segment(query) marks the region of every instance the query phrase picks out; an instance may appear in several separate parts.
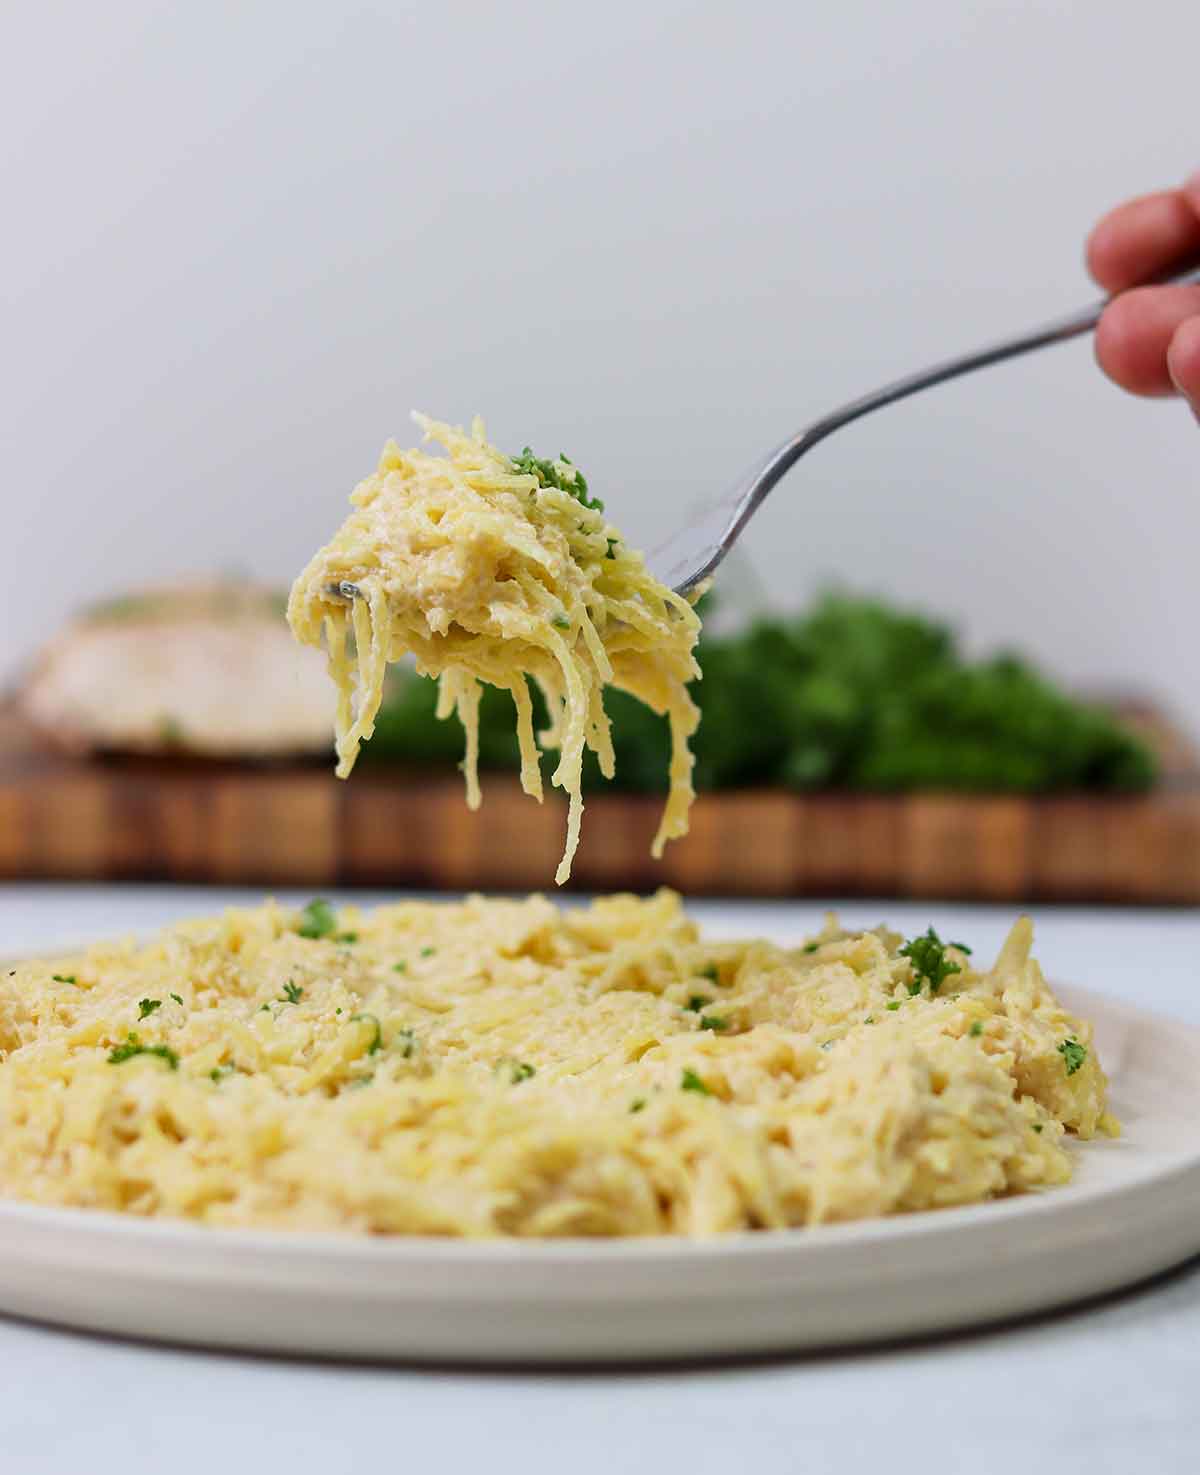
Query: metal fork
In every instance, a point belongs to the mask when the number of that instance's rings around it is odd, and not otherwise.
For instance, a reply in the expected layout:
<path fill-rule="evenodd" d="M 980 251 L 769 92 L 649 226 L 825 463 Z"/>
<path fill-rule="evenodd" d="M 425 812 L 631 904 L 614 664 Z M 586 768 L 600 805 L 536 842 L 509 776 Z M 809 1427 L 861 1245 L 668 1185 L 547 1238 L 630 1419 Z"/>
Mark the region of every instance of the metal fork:
<path fill-rule="evenodd" d="M 1049 345 L 1069 340 L 1093 330 L 1112 298 L 1105 299 L 1077 312 L 991 346 L 956 357 L 904 377 L 847 404 L 816 421 L 778 446 L 728 495 L 647 555 L 647 565 L 660 581 L 683 595 L 715 571 L 770 492 L 801 457 L 832 433 L 875 410 L 957 377 Z M 1200 267 L 1166 278 L 1165 282 L 1179 285 L 1200 284 Z"/>

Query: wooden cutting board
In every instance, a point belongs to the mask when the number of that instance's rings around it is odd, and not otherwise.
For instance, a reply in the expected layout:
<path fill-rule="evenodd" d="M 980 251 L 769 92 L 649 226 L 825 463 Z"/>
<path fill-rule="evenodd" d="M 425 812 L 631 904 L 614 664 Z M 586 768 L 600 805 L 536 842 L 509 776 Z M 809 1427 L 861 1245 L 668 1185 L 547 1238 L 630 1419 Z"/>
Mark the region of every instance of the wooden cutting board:
<path fill-rule="evenodd" d="M 565 829 L 565 805 L 555 793 L 541 806 L 521 793 L 514 776 L 484 775 L 482 810 L 467 811 L 460 775 L 360 765 L 348 782 L 338 781 L 326 765 L 253 766 L 180 760 L 88 760 L 46 753 L 12 715 L 0 715 L 0 878 L 138 879 L 326 887 L 345 884 L 518 891 L 551 889 Z M 769 790 L 702 795 L 693 809 L 691 834 L 654 863 L 648 852 L 662 801 L 656 796 L 609 794 L 589 797 L 571 886 L 585 890 L 676 888 L 688 894 L 785 896 L 854 895 L 1200 904 L 1200 764 L 1192 747 L 1153 710 L 1128 706 L 1124 714 L 1162 754 L 1164 777 L 1159 789 L 1142 797 L 795 794 Z"/>

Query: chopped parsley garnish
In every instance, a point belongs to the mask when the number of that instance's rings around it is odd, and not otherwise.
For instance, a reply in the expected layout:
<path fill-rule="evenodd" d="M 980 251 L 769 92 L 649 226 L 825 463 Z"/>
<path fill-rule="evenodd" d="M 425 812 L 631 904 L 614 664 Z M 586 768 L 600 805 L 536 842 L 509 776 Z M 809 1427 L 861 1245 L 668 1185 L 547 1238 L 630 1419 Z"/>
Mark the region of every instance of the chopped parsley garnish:
<path fill-rule="evenodd" d="M 168 995 L 171 999 L 181 1006 L 183 1006 L 184 1002 L 181 996 L 178 993 L 172 992 Z"/>
<path fill-rule="evenodd" d="M 581 471 L 562 453 L 555 462 L 536 457 L 529 446 L 525 446 L 519 456 L 511 457 L 514 470 L 523 475 L 533 475 L 542 487 L 553 487 L 563 491 L 574 497 L 587 509 L 603 512 L 603 503 L 598 499 L 589 498 L 587 480 Z"/>
<path fill-rule="evenodd" d="M 138 1017 L 139 1021 L 148 1017 L 162 1007 L 162 1000 L 144 998 L 139 1001 L 139 1013 Z"/>
<path fill-rule="evenodd" d="M 425 946 L 420 949 L 420 957 L 425 958 L 432 956 L 436 953 L 436 949 L 431 946 Z"/>
<path fill-rule="evenodd" d="M 509 1073 L 510 1083 L 514 1085 L 519 1084 L 533 1077 L 536 1073 L 535 1067 L 529 1063 L 510 1060 L 501 1063 L 507 1067 Z"/>
<path fill-rule="evenodd" d="M 1035 1123 L 1032 1127 L 1033 1131 L 1038 1134 L 1042 1133 L 1044 1129 L 1043 1124 L 1039 1123 Z"/>
<path fill-rule="evenodd" d="M 236 1072 L 237 1068 L 233 1062 L 227 1064 L 215 1067 L 209 1073 L 210 1079 L 215 1083 Z"/>
<path fill-rule="evenodd" d="M 629 1109 L 629 1114 L 635 1114 L 644 1110 L 647 1104 L 646 1098 L 642 1097 L 637 1097 L 631 1103 Z"/>
<path fill-rule="evenodd" d="M 393 1040 L 393 1048 L 397 1049 L 405 1060 L 411 1058 L 417 1047 L 415 1032 L 410 1028 L 399 1028 Z"/>
<path fill-rule="evenodd" d="M 571 621 L 565 614 L 558 614 L 553 617 L 551 621 L 552 626 L 561 630 L 569 630 L 571 627 Z"/>
<path fill-rule="evenodd" d="M 330 904 L 322 899 L 315 899 L 304 907 L 301 913 L 301 923 L 297 930 L 299 936 L 312 940 L 324 938 L 333 934 L 337 928 L 335 913 Z"/>
<path fill-rule="evenodd" d="M 339 943 L 350 944 L 356 943 L 359 939 L 359 933 L 356 931 L 344 931 L 336 934 L 334 940 Z"/>
<path fill-rule="evenodd" d="M 895 1011 L 900 1009 L 902 1001 L 898 1000 L 888 1001 L 885 1007 L 889 1011 Z"/>
<path fill-rule="evenodd" d="M 171 1070 L 178 1070 L 179 1056 L 165 1044 L 153 1045 L 143 1044 L 136 1032 L 129 1032 L 124 1042 L 112 1048 L 107 1058 L 109 1064 L 120 1064 L 138 1055 L 156 1056 L 166 1061 Z"/>
<path fill-rule="evenodd" d="M 712 1002 L 712 999 L 702 995 L 694 994 L 689 997 L 684 1009 L 689 1012 L 698 1012 Z"/>
<path fill-rule="evenodd" d="M 935 994 L 947 977 L 962 972 L 960 965 L 945 957 L 946 946 L 931 925 L 925 933 L 911 940 L 899 949 L 899 955 L 911 961 L 914 977 L 909 986 L 910 995 L 914 996 L 920 992 L 923 982 L 928 982 L 931 995 Z"/>
<path fill-rule="evenodd" d="M 722 1032 L 729 1028 L 730 1021 L 726 1017 L 713 1015 L 706 1016 L 702 1015 L 699 1022 L 699 1029 L 704 1030 L 711 1030 L 715 1032 Z"/>
<path fill-rule="evenodd" d="M 77 977 L 73 975 L 52 974 L 52 980 L 61 983 L 67 983 L 77 985 Z"/>
<path fill-rule="evenodd" d="M 864 1017 L 863 1024 L 873 1024 L 875 1021 L 875 1016 L 870 1014 Z"/>
<path fill-rule="evenodd" d="M 973 949 L 969 946 L 960 942 L 949 941 L 945 946 L 959 951 L 968 956 L 972 954 Z"/>
<path fill-rule="evenodd" d="M 698 1074 L 690 1068 L 684 1067 L 682 1071 L 680 1086 L 681 1090 L 696 1092 L 703 1095 L 710 1096 L 714 1094 Z"/>
<path fill-rule="evenodd" d="M 292 1004 L 298 1004 L 302 998 L 304 993 L 303 989 L 295 984 L 291 979 L 284 986 L 282 995 L 280 997 L 279 1002 L 286 1002 Z"/>
<path fill-rule="evenodd" d="M 1071 1076 L 1081 1068 L 1086 1060 L 1088 1052 L 1086 1047 L 1073 1036 L 1063 1040 L 1057 1047 L 1057 1052 L 1063 1056 L 1067 1076 Z"/>
<path fill-rule="evenodd" d="M 367 1055 L 372 1055 L 378 1052 L 382 1046 L 382 1032 L 380 1022 L 375 1015 L 367 1013 L 361 1013 L 351 1016 L 351 1022 L 363 1022 L 373 1027 L 373 1036 L 366 1050 Z"/>
<path fill-rule="evenodd" d="M 820 942 L 816 941 L 808 942 L 803 948 L 802 951 L 807 954 L 815 953 L 821 946 Z"/>
<path fill-rule="evenodd" d="M 392 971 L 399 973 L 406 973 L 408 965 L 406 961 L 400 961 L 393 965 Z"/>
<path fill-rule="evenodd" d="M 607 550 L 606 557 L 610 559 L 614 559 L 616 555 L 614 550 L 620 547 L 619 541 L 610 537 L 607 541 Z"/>
<path fill-rule="evenodd" d="M 715 984 L 719 984 L 719 971 L 716 963 L 710 964 L 699 970 L 699 976 L 703 977 Z"/>
<path fill-rule="evenodd" d="M 972 1037 L 978 1037 L 983 1034 L 984 1026 L 982 1020 L 975 1020 L 971 1023 L 968 1034 Z"/>

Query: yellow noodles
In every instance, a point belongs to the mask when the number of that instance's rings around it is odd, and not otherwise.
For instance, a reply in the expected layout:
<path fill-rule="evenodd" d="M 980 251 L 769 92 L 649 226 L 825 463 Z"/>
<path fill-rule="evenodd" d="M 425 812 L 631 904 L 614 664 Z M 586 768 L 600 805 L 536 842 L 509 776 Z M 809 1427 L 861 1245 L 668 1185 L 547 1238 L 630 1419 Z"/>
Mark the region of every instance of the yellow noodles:
<path fill-rule="evenodd" d="M 457 713 L 465 728 L 467 804 L 478 807 L 478 709 L 481 681 L 507 689 L 515 700 L 523 789 L 540 800 L 543 794 L 526 677 L 539 683 L 553 720 L 540 741 L 561 751 L 551 780 L 569 795 L 567 843 L 555 880 L 566 881 L 579 837 L 582 810 L 581 771 L 585 746 L 594 750 L 605 777 L 613 774 L 613 749 L 601 693 L 607 684 L 626 690 L 669 719 L 672 741 L 668 799 L 652 849 L 659 857 L 666 841 L 685 834 L 692 797 L 690 739 L 699 717 L 685 685 L 700 673 L 692 655 L 700 624 L 688 601 L 659 584 L 593 504 L 586 505 L 586 487 L 569 461 L 555 461 L 550 485 L 488 444 L 478 420 L 470 433 L 416 416 L 426 435 L 444 445 L 447 457 L 387 444 L 375 474 L 360 483 L 350 497 L 355 509 L 328 545 L 315 556 L 293 587 L 287 618 L 299 640 L 328 645 L 330 669 L 338 688 L 337 734 L 338 774 L 347 776 L 379 710 L 387 664 L 412 652 L 420 672 L 440 678 L 439 717 Z M 349 604 L 330 590 L 346 580 L 364 594 Z"/>
<path fill-rule="evenodd" d="M 847 935 L 830 922 L 811 950 L 703 941 L 668 892 L 643 902 L 623 895 L 563 913 L 541 898 L 294 913 L 273 904 L 174 927 L 143 947 L 109 945 L 51 963 L 29 963 L 0 978 L 0 1192 L 28 1200 L 230 1225 L 455 1236 L 690 1235 L 816 1224 L 976 1201 L 1066 1181 L 1072 1172 L 1063 1134 L 1114 1130 L 1088 1026 L 1062 1010 L 1030 957 L 1031 925 L 1019 921 L 993 970 L 976 973 L 960 950 L 946 954 L 960 967 L 932 994 L 886 929 Z"/>

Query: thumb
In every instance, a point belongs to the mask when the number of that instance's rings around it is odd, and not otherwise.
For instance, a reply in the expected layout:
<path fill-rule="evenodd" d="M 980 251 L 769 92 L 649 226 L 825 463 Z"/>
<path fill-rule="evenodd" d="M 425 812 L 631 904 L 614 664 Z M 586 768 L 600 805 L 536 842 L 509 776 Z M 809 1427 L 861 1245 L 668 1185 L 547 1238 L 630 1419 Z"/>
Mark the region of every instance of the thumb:
<path fill-rule="evenodd" d="M 1194 316 L 1181 323 L 1172 337 L 1167 351 L 1167 366 L 1170 377 L 1177 390 L 1190 405 L 1196 417 L 1200 421 L 1200 316 Z"/>

